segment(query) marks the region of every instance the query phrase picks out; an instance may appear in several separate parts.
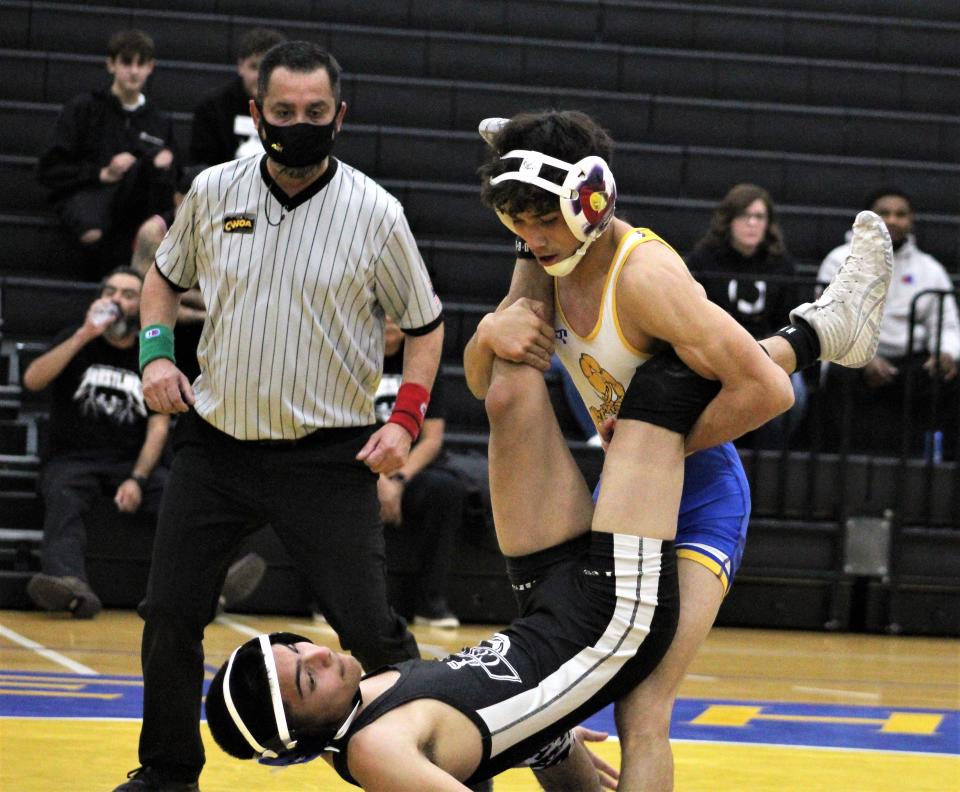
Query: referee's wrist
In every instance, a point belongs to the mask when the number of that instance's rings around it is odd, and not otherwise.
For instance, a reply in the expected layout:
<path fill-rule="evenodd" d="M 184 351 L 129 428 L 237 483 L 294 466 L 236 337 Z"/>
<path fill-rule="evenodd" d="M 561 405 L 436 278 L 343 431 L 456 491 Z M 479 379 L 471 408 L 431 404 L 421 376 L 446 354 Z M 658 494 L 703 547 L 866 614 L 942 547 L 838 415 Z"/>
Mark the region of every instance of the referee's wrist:
<path fill-rule="evenodd" d="M 148 480 L 149 477 L 140 475 L 134 473 L 127 478 L 137 483 L 141 490 L 141 492 L 145 491 Z"/>
<path fill-rule="evenodd" d="M 142 374 L 147 365 L 157 359 L 167 359 L 176 364 L 173 329 L 163 324 L 153 324 L 141 330 L 139 336 L 139 367 Z"/>
<path fill-rule="evenodd" d="M 398 471 L 390 475 L 389 474 L 389 479 L 402 485 L 406 485 L 408 481 L 408 477 L 403 473 Z"/>

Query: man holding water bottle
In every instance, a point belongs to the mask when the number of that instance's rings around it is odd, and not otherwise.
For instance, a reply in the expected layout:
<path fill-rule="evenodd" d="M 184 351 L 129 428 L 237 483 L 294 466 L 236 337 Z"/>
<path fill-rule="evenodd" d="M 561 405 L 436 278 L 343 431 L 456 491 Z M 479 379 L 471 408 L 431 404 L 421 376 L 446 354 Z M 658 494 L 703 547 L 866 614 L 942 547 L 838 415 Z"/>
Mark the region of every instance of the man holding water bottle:
<path fill-rule="evenodd" d="M 129 513 L 158 508 L 166 472 L 159 464 L 168 434 L 169 416 L 150 413 L 144 402 L 138 368 L 139 307 L 142 278 L 133 268 L 117 268 L 102 281 L 99 296 L 92 302 L 81 325 L 69 326 L 56 337 L 50 349 L 31 363 L 22 376 L 25 389 L 36 392 L 52 385 L 48 447 L 40 483 L 45 509 L 41 570 L 28 584 L 28 594 L 37 605 L 47 610 L 68 610 L 77 618 L 93 618 L 103 606 L 87 582 L 84 558 L 86 531 L 83 519 L 100 495 L 111 495 L 119 512 Z"/>
<path fill-rule="evenodd" d="M 119 513 L 157 513 L 168 471 L 161 464 L 171 417 L 151 412 L 144 401 L 140 377 L 138 340 L 142 276 L 134 269 L 121 266 L 106 276 L 81 325 L 67 327 L 55 338 L 50 349 L 28 366 L 22 378 L 25 389 L 36 392 L 51 386 L 49 440 L 39 487 L 45 506 L 40 572 L 29 581 L 26 591 L 37 606 L 50 611 L 68 611 L 76 618 L 94 618 L 103 606 L 87 580 L 85 566 L 86 529 L 84 519 L 99 497 L 110 496 Z M 265 563 L 253 552 L 232 563 L 221 591 L 220 606 L 227 609 L 253 592 L 262 577 Z"/>

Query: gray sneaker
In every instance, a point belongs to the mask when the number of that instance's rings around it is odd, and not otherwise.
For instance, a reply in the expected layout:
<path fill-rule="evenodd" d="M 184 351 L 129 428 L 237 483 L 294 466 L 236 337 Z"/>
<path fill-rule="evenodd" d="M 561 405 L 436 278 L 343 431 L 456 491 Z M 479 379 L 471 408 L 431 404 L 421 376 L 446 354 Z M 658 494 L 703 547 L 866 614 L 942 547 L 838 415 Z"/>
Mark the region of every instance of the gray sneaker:
<path fill-rule="evenodd" d="M 893 269 L 893 251 L 890 236 L 882 218 L 870 211 L 861 211 L 854 222 L 851 251 L 829 285 L 815 302 L 801 305 L 790 312 L 790 320 L 803 319 L 815 330 L 821 345 L 821 360 L 852 368 L 862 367 L 872 360 L 876 353 L 884 307 Z"/>
<path fill-rule="evenodd" d="M 75 618 L 92 619 L 102 610 L 102 603 L 86 582 L 74 576 L 55 576 L 39 573 L 32 577 L 27 586 L 27 592 L 32 601 L 44 610 L 53 611 L 69 611 Z"/>
<path fill-rule="evenodd" d="M 266 561 L 256 553 L 250 552 L 232 564 L 228 570 L 219 601 L 220 607 L 228 610 L 251 595 L 259 585 L 263 578 L 267 568 Z"/>
<path fill-rule="evenodd" d="M 443 629 L 455 629 L 460 627 L 459 618 L 451 611 L 444 597 L 436 595 L 425 599 L 415 611 L 414 624 L 420 626 L 426 626 Z"/>

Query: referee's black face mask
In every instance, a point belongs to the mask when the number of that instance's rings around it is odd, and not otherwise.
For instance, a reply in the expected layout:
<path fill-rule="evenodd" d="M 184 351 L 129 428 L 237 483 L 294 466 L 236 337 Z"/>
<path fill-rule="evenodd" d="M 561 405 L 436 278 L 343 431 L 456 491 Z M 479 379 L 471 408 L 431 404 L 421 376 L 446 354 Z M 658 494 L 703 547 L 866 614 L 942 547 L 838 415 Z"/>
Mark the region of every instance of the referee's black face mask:
<path fill-rule="evenodd" d="M 321 163 L 332 151 L 336 133 L 336 115 L 330 123 L 322 125 L 303 123 L 283 126 L 273 125 L 266 120 L 261 107 L 259 131 L 266 153 L 279 164 L 290 167 L 303 167 Z"/>

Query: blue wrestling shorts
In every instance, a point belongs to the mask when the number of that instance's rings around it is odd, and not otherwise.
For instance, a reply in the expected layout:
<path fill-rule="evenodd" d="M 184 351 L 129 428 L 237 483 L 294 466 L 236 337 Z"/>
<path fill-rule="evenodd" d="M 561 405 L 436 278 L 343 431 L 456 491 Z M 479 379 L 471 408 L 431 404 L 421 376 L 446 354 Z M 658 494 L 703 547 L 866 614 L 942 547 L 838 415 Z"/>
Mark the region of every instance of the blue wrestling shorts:
<path fill-rule="evenodd" d="M 749 485 L 738 454 L 731 442 L 693 454 L 686 458 L 682 493 L 675 544 L 677 558 L 692 560 L 706 567 L 718 576 L 726 594 L 740 565 L 745 544 L 751 508 Z M 593 493 L 595 503 L 602 480 Z"/>

